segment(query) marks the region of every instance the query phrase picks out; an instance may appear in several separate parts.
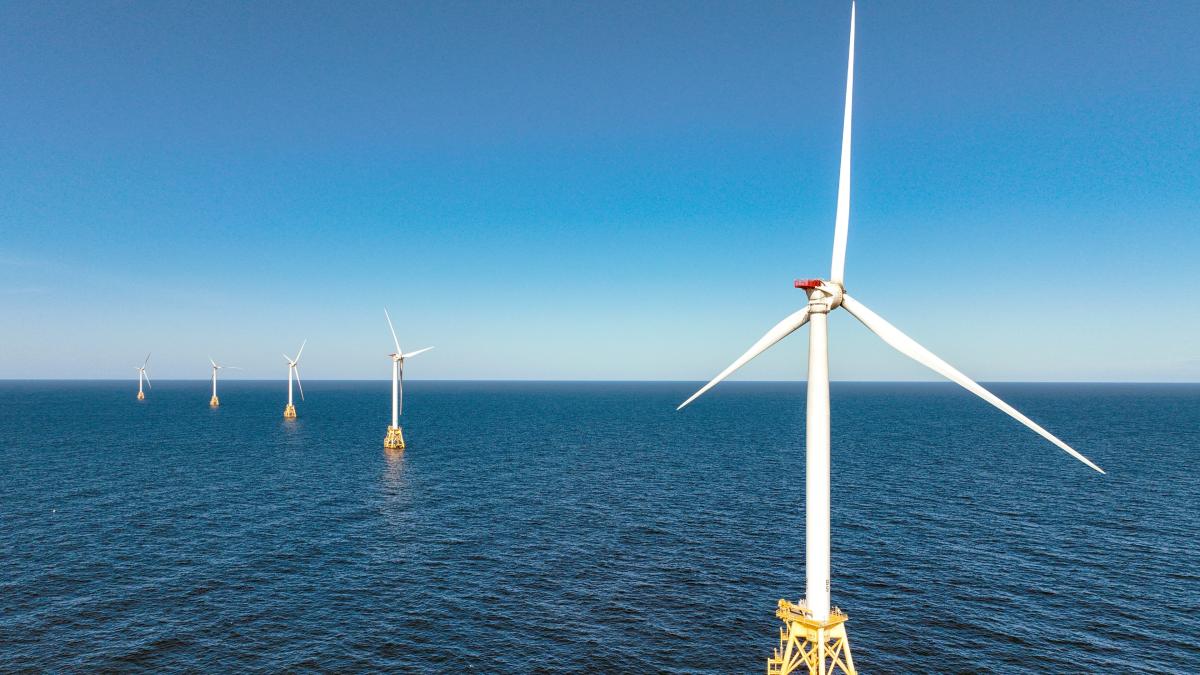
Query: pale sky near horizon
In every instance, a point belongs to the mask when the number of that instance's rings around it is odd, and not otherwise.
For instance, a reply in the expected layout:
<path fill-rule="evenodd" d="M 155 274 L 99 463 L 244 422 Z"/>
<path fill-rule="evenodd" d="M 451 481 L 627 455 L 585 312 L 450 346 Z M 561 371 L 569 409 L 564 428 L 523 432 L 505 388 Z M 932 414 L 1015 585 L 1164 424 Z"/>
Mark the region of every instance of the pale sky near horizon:
<path fill-rule="evenodd" d="M 283 357 L 309 339 L 301 366 L 306 379 L 388 378 L 391 341 L 381 310 L 389 307 L 406 350 L 437 345 L 405 371 L 412 379 L 709 379 L 803 301 L 793 278 L 829 275 L 850 3 L 824 2 L 437 3 L 4 2 L 0 11 L 0 378 L 130 378 L 148 350 L 158 379 L 207 378 L 209 356 L 246 368 L 229 378 L 286 378 Z M 853 181 L 846 281 L 849 292 L 927 347 L 978 380 L 1200 381 L 1200 217 L 1200 2 L 888 2 L 865 0 L 858 5 Z M 851 380 L 935 379 L 840 312 L 831 320 L 832 377 Z M 799 332 L 742 370 L 742 379 L 804 379 L 807 338 Z"/>

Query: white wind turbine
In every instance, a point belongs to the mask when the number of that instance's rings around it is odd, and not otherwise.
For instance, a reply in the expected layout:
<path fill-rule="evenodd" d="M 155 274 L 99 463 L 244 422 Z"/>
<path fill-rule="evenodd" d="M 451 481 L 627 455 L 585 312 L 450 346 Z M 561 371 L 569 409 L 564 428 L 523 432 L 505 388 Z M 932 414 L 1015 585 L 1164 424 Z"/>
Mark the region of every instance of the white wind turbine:
<path fill-rule="evenodd" d="M 389 355 L 393 362 L 392 385 L 392 419 L 385 438 L 385 448 L 394 449 L 403 449 L 405 445 L 399 421 L 402 410 L 402 404 L 403 368 L 405 360 L 434 348 L 428 347 L 412 352 L 404 353 L 401 348 L 389 314 L 385 308 L 385 314 L 395 345 L 395 352 Z"/>
<path fill-rule="evenodd" d="M 293 402 L 293 387 L 292 382 L 294 374 L 296 384 L 299 388 L 302 401 L 304 400 L 304 395 L 302 385 L 298 371 L 298 362 L 306 343 L 305 339 L 294 360 L 285 354 L 282 355 L 288 363 L 289 368 L 288 377 L 288 402 L 285 408 L 284 414 L 284 418 L 288 419 L 292 419 L 296 418 L 296 412 Z"/>
<path fill-rule="evenodd" d="M 144 400 L 145 396 L 143 390 L 143 379 L 144 379 L 146 386 L 152 388 L 147 369 L 150 353 L 147 354 L 142 367 L 135 367 L 139 375 L 139 388 L 137 396 L 137 400 Z"/>
<path fill-rule="evenodd" d="M 841 307 L 895 349 L 982 398 L 1094 470 L 1105 472 L 1071 447 L 922 346 L 844 291 L 843 279 L 849 216 L 851 125 L 853 81 L 855 8 L 852 4 L 847 80 L 831 274 L 829 280 L 797 280 L 794 287 L 803 289 L 809 298 L 806 306 L 779 322 L 734 362 L 680 405 L 680 410 L 742 366 L 802 326 L 810 323 L 807 392 L 806 438 L 806 496 L 805 600 L 797 604 L 780 600 L 777 615 L 786 622 L 787 632 L 781 631 L 781 646 L 769 663 L 769 673 L 789 673 L 803 665 L 813 672 L 826 673 L 839 666 L 847 673 L 855 672 L 844 630 L 845 614 L 830 607 L 830 429 L 827 314 Z M 833 660 L 826 669 L 826 658 Z"/>
<path fill-rule="evenodd" d="M 223 366 L 216 363 L 211 356 L 209 357 L 212 370 L 211 378 L 212 382 L 212 396 L 210 400 L 210 407 L 219 407 L 219 399 L 217 393 L 217 387 L 218 371 L 225 368 L 234 369 L 242 369 L 235 366 Z"/>

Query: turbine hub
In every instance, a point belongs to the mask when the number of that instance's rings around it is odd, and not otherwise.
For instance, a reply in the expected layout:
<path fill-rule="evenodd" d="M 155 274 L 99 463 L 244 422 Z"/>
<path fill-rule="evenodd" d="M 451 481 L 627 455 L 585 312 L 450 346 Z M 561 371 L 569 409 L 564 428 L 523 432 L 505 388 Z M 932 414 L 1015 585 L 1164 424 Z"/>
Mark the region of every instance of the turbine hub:
<path fill-rule="evenodd" d="M 817 279 L 799 279 L 794 282 L 795 287 L 805 291 L 809 299 L 810 311 L 824 313 L 831 311 L 841 305 L 844 289 L 841 284 Z"/>

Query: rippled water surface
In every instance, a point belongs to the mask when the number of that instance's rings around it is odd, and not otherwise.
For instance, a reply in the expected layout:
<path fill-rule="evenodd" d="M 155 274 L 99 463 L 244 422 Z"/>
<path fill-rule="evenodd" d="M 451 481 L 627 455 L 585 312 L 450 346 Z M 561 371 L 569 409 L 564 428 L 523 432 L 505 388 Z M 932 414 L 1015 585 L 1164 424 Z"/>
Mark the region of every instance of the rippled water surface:
<path fill-rule="evenodd" d="M 158 382 L 144 403 L 134 400 L 136 382 L 0 382 L 0 670 L 287 670 L 695 672 L 761 672 L 778 635 L 773 612 L 778 597 L 797 598 L 803 591 L 803 387 L 797 384 L 727 384 L 680 413 L 673 407 L 695 387 L 686 383 L 411 383 L 407 389 L 406 452 L 391 455 L 382 448 L 390 401 L 389 383 L 311 382 L 295 422 L 281 420 L 285 384 L 227 381 L 220 409 L 208 409 L 207 382 Z M 1101 477 L 952 384 L 833 384 L 833 597 L 850 615 L 850 638 L 860 672 L 1200 672 L 1200 386 L 997 384 L 994 390 L 1110 471 Z"/>

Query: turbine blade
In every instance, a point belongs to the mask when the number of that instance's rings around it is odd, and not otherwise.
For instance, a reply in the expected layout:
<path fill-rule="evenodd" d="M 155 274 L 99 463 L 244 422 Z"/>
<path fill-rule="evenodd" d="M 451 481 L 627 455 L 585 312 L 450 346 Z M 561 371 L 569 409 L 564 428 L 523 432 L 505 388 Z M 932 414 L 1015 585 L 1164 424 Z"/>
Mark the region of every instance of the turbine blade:
<path fill-rule="evenodd" d="M 151 353 L 148 353 L 147 356 L 144 361 L 143 366 L 144 367 L 148 365 L 148 361 L 150 357 Z"/>
<path fill-rule="evenodd" d="M 843 295 L 841 306 L 887 343 L 900 352 L 968 390 L 1009 415 L 1091 468 L 1103 474 L 1104 470 L 1046 430 L 916 342 L 849 295 Z"/>
<path fill-rule="evenodd" d="M 143 375 L 145 378 L 148 387 L 152 389 L 152 384 L 150 378 L 150 377 L 147 371 L 143 371 Z"/>
<path fill-rule="evenodd" d="M 286 353 L 282 353 L 283 357 L 289 364 L 293 364 L 293 359 L 291 359 Z"/>
<path fill-rule="evenodd" d="M 293 369 L 295 372 L 296 380 L 301 396 L 303 402 L 304 399 L 304 393 L 298 369 L 299 368 L 293 365 Z"/>
<path fill-rule="evenodd" d="M 809 317 L 809 310 L 807 306 L 785 318 L 772 328 L 740 357 L 685 401 L 676 408 L 680 410 L 751 360 L 805 324 Z"/>
<path fill-rule="evenodd" d="M 391 333 L 393 337 L 397 354 L 403 354 L 400 346 L 391 320 L 386 308 L 384 310 Z"/>
<path fill-rule="evenodd" d="M 307 341 L 306 339 L 304 340 L 295 360 L 298 363 L 299 360 Z"/>
<path fill-rule="evenodd" d="M 431 347 L 424 348 L 419 350 L 402 355 L 402 358 L 409 358 L 433 349 L 432 345 Z"/>
<path fill-rule="evenodd" d="M 213 368 L 217 368 L 219 367 L 212 358 L 210 355 L 209 359 L 211 364 L 212 364 Z"/>
<path fill-rule="evenodd" d="M 855 2 L 852 7 L 843 130 L 835 224 L 835 233 L 832 258 L 831 281 L 837 284 L 843 284 L 845 258 L 847 245 L 849 217 L 851 141 L 853 85 L 855 30 Z"/>

